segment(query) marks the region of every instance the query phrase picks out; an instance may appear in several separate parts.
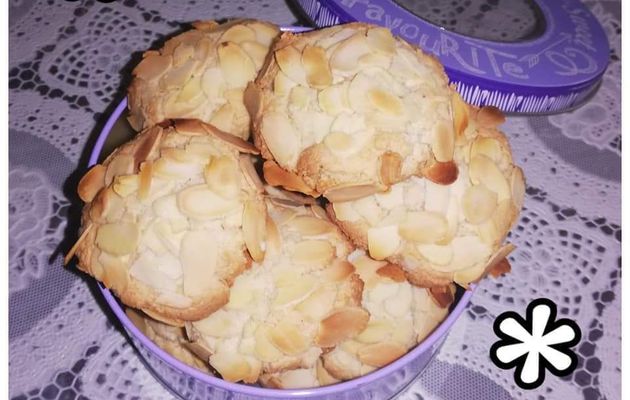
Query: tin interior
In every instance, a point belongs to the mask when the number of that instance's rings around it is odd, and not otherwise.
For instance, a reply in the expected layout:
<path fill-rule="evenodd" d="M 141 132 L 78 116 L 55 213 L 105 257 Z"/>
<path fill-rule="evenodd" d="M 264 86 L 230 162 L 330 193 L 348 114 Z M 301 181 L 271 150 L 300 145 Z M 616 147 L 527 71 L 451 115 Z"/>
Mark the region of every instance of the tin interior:
<path fill-rule="evenodd" d="M 415 15 L 443 29 L 467 36 L 484 40 L 507 43 L 512 43 L 532 40 L 539 37 L 545 32 L 546 24 L 543 14 L 536 2 L 532 0 L 394 0 L 392 1 Z"/>

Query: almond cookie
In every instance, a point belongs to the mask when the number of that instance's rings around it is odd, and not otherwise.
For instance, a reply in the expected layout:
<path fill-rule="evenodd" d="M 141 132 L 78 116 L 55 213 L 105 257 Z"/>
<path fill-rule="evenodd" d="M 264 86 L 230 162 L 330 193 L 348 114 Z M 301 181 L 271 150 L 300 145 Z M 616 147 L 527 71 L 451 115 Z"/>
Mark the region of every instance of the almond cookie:
<path fill-rule="evenodd" d="M 184 321 L 202 319 L 228 302 L 229 287 L 234 278 L 251 264 L 251 258 L 259 260 L 263 258 L 264 232 L 257 227 L 265 221 L 262 189 L 256 186 L 250 156 L 239 152 L 257 152 L 250 143 L 195 120 L 177 120 L 170 126 L 155 126 L 140 133 L 136 138 L 117 149 L 103 163 L 93 166 L 81 180 L 78 187 L 79 196 L 86 202 L 82 215 L 82 232 L 78 241 L 68 255 L 67 260 L 76 252 L 79 268 L 92 275 L 110 289 L 128 306 L 140 309 L 153 318 L 175 325 L 182 325 Z"/>
<path fill-rule="evenodd" d="M 270 44 L 279 32 L 277 27 L 269 23 L 252 20 L 237 20 L 222 25 L 209 21 L 192 23 L 194 28 L 168 40 L 160 50 L 151 50 L 144 53 L 143 59 L 133 71 L 133 80 L 128 90 L 130 123 L 138 131 L 170 118 L 185 118 L 198 119 L 211 124 L 224 131 L 245 139 L 249 138 L 249 116 L 243 104 L 243 92 L 248 83 L 254 80 L 266 57 Z"/>
<path fill-rule="evenodd" d="M 154 343 L 173 357 L 186 364 L 207 373 L 212 374 L 212 371 L 208 368 L 207 361 L 204 356 L 196 353 L 194 348 L 191 349 L 191 344 L 186 340 L 184 328 L 180 327 L 171 326 L 153 319 L 141 312 L 128 307 L 125 312 L 129 318 L 138 329 Z"/>
<path fill-rule="evenodd" d="M 404 268 L 408 279 L 415 285 L 429 287 L 446 285 L 453 281 L 464 287 L 477 280 L 503 260 L 514 247 L 510 244 L 502 244 L 509 230 L 517 219 L 523 203 L 525 185 L 522 170 L 514 165 L 507 139 L 495 126 L 503 121 L 501 113 L 490 107 L 478 109 L 466 106 L 455 93 L 453 99 L 458 133 L 455 144 L 454 159 L 459 172 L 456 180 L 448 185 L 436 184 L 428 178 L 413 177 L 392 186 L 389 192 L 376 194 L 357 200 L 329 204 L 328 211 L 345 233 L 359 246 L 367 250 L 373 259 L 387 260 Z"/>
<path fill-rule="evenodd" d="M 452 160 L 455 135 L 448 80 L 440 63 L 434 58 L 391 34 L 386 28 L 361 23 L 351 23 L 300 34 L 283 33 L 272 47 L 270 54 L 255 83 L 249 85 L 245 94 L 245 101 L 253 122 L 252 126 L 255 143 L 266 161 L 264 171 L 269 184 L 312 195 L 322 194 L 332 201 L 346 201 L 386 190 L 393 184 L 412 176 L 425 176 L 439 184 L 448 184 L 456 178 L 457 172 Z"/>
<path fill-rule="evenodd" d="M 454 289 L 453 285 L 430 289 L 416 287 L 407 282 L 403 270 L 399 267 L 384 261 L 376 261 L 358 252 L 352 255 L 351 260 L 364 283 L 362 305 L 370 314 L 368 325 L 359 335 L 338 345 L 335 349 L 322 355 L 323 366 L 334 379 L 346 380 L 361 376 L 390 363 L 403 355 L 432 332 L 448 314 L 448 309 L 453 300 Z"/>
<path fill-rule="evenodd" d="M 262 375 L 297 369 L 313 368 L 324 348 L 330 348 L 362 331 L 370 316 L 360 305 L 363 284 L 346 258 L 352 248 L 338 229 L 328 219 L 323 219 L 309 207 L 281 207 L 268 202 L 269 214 L 266 224 L 267 235 L 265 259 L 237 277 L 231 289 L 229 302 L 221 309 L 204 319 L 187 325 L 189 338 L 210 352 L 210 364 L 227 381 L 253 383 Z"/>

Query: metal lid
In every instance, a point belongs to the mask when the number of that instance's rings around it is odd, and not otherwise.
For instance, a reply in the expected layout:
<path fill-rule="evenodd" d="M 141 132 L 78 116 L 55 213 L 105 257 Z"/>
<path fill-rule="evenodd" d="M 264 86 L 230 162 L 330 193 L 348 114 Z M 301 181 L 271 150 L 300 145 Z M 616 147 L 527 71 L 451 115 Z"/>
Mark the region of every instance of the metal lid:
<path fill-rule="evenodd" d="M 390 28 L 393 33 L 439 57 L 451 81 L 456 84 L 461 95 L 467 102 L 477 105 L 494 105 L 506 112 L 537 113 L 557 112 L 577 106 L 597 88 L 608 63 L 609 47 L 605 32 L 594 16 L 579 0 L 534 0 L 543 22 L 540 34 L 533 38 L 510 42 L 482 39 L 453 32 L 425 20 L 391 0 L 296 0 L 315 25 L 320 27 L 355 21 L 377 24 Z"/>

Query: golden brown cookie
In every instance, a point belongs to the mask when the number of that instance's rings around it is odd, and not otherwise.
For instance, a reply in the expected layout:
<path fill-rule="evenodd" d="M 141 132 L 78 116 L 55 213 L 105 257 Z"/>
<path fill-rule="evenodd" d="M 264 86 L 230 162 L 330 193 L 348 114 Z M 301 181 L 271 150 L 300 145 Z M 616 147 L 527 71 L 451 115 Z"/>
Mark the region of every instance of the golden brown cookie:
<path fill-rule="evenodd" d="M 254 84 L 250 84 L 245 95 L 246 105 L 252 117 L 255 143 L 266 160 L 265 178 L 271 184 L 313 195 L 322 194 L 332 201 L 348 200 L 387 190 L 390 186 L 411 176 L 428 176 L 439 184 L 451 183 L 457 176 L 452 161 L 455 136 L 450 87 L 442 66 L 436 59 L 391 34 L 386 28 L 360 23 L 351 23 L 299 34 L 283 33 L 273 46 L 267 60 Z"/>
<path fill-rule="evenodd" d="M 264 233 L 257 230 L 258 220 L 265 220 L 264 207 L 261 189 L 255 186 L 250 175 L 251 163 L 250 156 L 239 151 L 256 153 L 251 144 L 198 121 L 178 120 L 169 126 L 149 128 L 116 150 L 101 164 L 95 165 L 80 181 L 78 191 L 85 204 L 82 216 L 82 235 L 67 257 L 77 254 L 79 268 L 92 275 L 113 291 L 125 304 L 142 310 L 152 317 L 174 325 L 182 325 L 184 321 L 202 319 L 228 302 L 229 288 L 235 277 L 250 265 L 252 259 L 263 259 Z"/>
<path fill-rule="evenodd" d="M 212 372 L 209 368 L 207 362 L 204 357 L 197 354 L 189 347 L 190 345 L 186 338 L 184 328 L 172 326 L 153 319 L 140 311 L 128 307 L 125 312 L 134 325 L 146 336 L 158 346 L 172 356 L 186 364 L 207 373 L 212 374 Z"/>
<path fill-rule="evenodd" d="M 236 20 L 220 25 L 212 21 L 192 23 L 194 28 L 168 40 L 160 50 L 151 50 L 144 53 L 143 59 L 133 71 L 133 80 L 128 90 L 130 123 L 138 131 L 170 118 L 193 118 L 209 123 L 224 131 L 245 139 L 249 138 L 249 116 L 243 104 L 243 91 L 249 82 L 254 80 L 266 57 L 270 44 L 279 31 L 277 27 L 266 22 L 251 20 Z"/>
<path fill-rule="evenodd" d="M 504 118 L 498 110 L 489 107 L 478 109 L 467 106 L 455 95 L 456 123 L 459 127 L 454 150 L 454 161 L 459 172 L 456 180 L 449 185 L 436 184 L 427 178 L 413 177 L 392 186 L 389 192 L 376 194 L 356 200 L 329 204 L 328 212 L 347 235 L 359 246 L 367 250 L 372 258 L 389 261 L 403 267 L 409 280 L 416 285 L 428 287 L 445 285 L 453 281 L 465 287 L 471 282 L 476 281 L 506 257 L 513 248 L 511 244 L 502 245 L 506 235 L 517 219 L 523 203 L 525 185 L 522 170 L 514 164 L 507 139 L 495 126 Z"/>
<path fill-rule="evenodd" d="M 297 369 L 313 368 L 324 348 L 330 348 L 363 330 L 370 315 L 360 306 L 363 285 L 351 264 L 345 261 L 352 248 L 338 229 L 328 219 L 323 219 L 308 207 L 303 206 L 291 207 L 279 206 L 269 202 L 269 218 L 266 223 L 267 235 L 265 259 L 237 277 L 231 289 L 229 302 L 222 308 L 206 318 L 188 325 L 191 339 L 211 352 L 210 363 L 227 381 L 255 382 L 263 375 Z"/>
<path fill-rule="evenodd" d="M 439 325 L 448 313 L 448 309 L 453 300 L 454 289 L 452 285 L 431 290 L 414 286 L 407 282 L 403 270 L 399 267 L 384 261 L 375 261 L 363 254 L 352 254 L 351 259 L 356 271 L 364 282 L 362 305 L 370 314 L 370 319 L 365 330 L 355 337 L 340 344 L 333 350 L 322 355 L 323 366 L 334 379 L 347 380 L 363 375 L 388 364 L 407 353 L 410 349 L 420 342 Z"/>

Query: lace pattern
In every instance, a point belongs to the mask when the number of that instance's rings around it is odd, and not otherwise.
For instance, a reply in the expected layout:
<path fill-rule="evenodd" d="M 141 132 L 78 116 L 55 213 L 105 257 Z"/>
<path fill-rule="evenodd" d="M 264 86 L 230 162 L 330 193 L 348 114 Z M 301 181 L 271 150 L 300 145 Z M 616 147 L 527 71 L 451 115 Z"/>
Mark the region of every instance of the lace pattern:
<path fill-rule="evenodd" d="M 107 311 L 89 278 L 62 267 L 61 256 L 55 251 L 67 232 L 66 220 L 73 201 L 58 182 L 69 180 L 85 150 L 113 101 L 121 99 L 126 79 L 141 52 L 181 28 L 181 22 L 197 19 L 254 16 L 285 25 L 296 24 L 297 18 L 282 0 L 199 1 L 145 0 L 123 0 L 107 4 L 95 1 L 11 0 L 10 5 L 10 116 L 11 144 L 9 205 L 10 371 L 9 395 L 13 399 L 170 399 L 174 397 L 148 372 L 136 352 Z M 620 399 L 620 245 L 621 239 L 619 166 L 621 150 L 620 121 L 620 2 L 602 0 L 587 3 L 606 30 L 611 47 L 611 61 L 600 89 L 585 106 L 568 113 L 533 117 L 510 117 L 503 129 L 510 135 L 515 158 L 525 171 L 528 185 L 525 209 L 510 238 L 518 247 L 511 257 L 513 272 L 501 278 L 484 280 L 467 310 L 455 325 L 436 359 L 401 399 L 557 399 Z M 491 325 L 498 314 L 509 309 L 522 312 L 530 300 L 543 296 L 558 302 L 560 314 L 575 319 L 583 330 L 578 369 L 567 379 L 548 377 L 543 386 L 529 393 L 515 386 L 511 371 L 501 371 L 488 362 L 488 350 L 494 339 Z M 29 150 L 30 141 L 20 139 L 25 134 L 50 145 L 44 157 Z"/>

